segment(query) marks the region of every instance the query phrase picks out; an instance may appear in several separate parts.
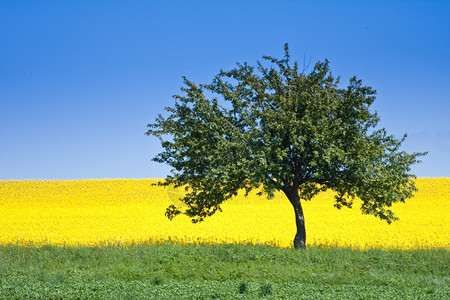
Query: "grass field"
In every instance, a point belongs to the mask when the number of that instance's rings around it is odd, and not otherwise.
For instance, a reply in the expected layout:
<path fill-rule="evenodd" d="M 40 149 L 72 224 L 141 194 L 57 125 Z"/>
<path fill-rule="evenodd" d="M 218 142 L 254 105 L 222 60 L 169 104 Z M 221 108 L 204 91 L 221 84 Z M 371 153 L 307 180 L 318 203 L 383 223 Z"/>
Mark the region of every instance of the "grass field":
<path fill-rule="evenodd" d="M 312 248 L 302 251 L 261 246 L 226 245 L 206 246 L 192 246 L 169 244 L 124 247 L 79 247 L 65 248 L 49 246 L 34 248 L 12 246 L 0 248 L 0 299 L 238 299 L 446 299 L 450 298 L 449 254 L 447 250 L 362 250 Z"/>

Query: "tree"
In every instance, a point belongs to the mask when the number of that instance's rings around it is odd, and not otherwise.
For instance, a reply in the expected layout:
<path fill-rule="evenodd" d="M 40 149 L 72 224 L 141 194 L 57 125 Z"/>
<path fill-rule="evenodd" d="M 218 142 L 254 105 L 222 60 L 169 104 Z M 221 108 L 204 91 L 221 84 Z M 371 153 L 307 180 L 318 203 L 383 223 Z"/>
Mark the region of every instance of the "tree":
<path fill-rule="evenodd" d="M 186 186 L 186 195 L 180 200 L 187 205 L 183 208 L 172 205 L 167 208 L 166 216 L 170 219 L 181 213 L 190 217 L 194 223 L 221 210 L 220 205 L 243 188 L 247 192 L 259 187 L 270 199 L 276 190 L 283 191 L 294 208 L 297 231 L 294 240 L 294 248 L 304 248 L 306 243 L 305 221 L 301 201 L 309 201 L 320 192 L 329 189 L 336 191 L 335 206 L 339 209 L 344 206 L 351 207 L 356 196 L 362 200 L 361 212 L 365 214 L 371 214 L 390 223 L 397 218 L 389 208 L 395 202 L 403 202 L 417 190 L 413 180 L 415 176 L 409 173 L 412 165 L 419 162 L 418 157 L 427 153 L 407 153 L 399 149 L 406 136 L 399 140 L 387 133 L 386 129 L 377 127 L 379 117 L 368 109 L 375 99 L 376 91 L 355 77 L 351 78 L 347 87 L 340 87 L 339 77 L 332 77 L 328 60 L 316 63 L 310 74 L 305 74 L 305 69 L 300 70 L 297 62 L 291 65 L 289 49 L 286 43 L 284 59 L 263 56 L 264 60 L 270 62 L 268 67 L 258 61 L 256 67 L 238 63 L 236 68 L 230 71 L 221 70 L 210 84 L 196 84 L 184 78 L 183 96 L 175 95 L 175 107 L 166 107 L 167 117 L 159 115 L 146 134 L 158 137 L 164 150 L 152 160 L 169 164 L 173 169 L 162 185 Z"/>

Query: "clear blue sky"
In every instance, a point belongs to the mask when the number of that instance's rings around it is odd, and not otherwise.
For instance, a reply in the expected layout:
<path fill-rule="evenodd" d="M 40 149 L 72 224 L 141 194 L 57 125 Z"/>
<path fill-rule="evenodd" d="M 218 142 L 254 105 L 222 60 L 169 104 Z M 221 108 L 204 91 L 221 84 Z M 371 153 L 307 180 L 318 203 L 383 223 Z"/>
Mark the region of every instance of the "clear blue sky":
<path fill-rule="evenodd" d="M 238 62 L 254 63 L 264 55 L 282 57 L 284 43 L 289 42 L 292 58 L 303 64 L 304 57 L 312 63 L 329 58 L 334 75 L 341 75 L 344 83 L 354 74 L 379 92 L 373 108 L 380 114 L 382 126 L 398 137 L 408 133 L 403 149 L 409 152 L 430 151 L 413 170 L 419 177 L 450 177 L 450 1 L 174 1 L 39 1 L 1 0 L 0 5 L 0 179 L 159 178 L 163 178 L 170 168 L 150 161 L 161 150 L 158 139 L 144 135 L 147 124 L 153 122 L 157 114 L 174 103 L 172 95 L 179 93 L 183 75 L 198 83 L 208 83 L 220 69 L 230 69 Z"/>

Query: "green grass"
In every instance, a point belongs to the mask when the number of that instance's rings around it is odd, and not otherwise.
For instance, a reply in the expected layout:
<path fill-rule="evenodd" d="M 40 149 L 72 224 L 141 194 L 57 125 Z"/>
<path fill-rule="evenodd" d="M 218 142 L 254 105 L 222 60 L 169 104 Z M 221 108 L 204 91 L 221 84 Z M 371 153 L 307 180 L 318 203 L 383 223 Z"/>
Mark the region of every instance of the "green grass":
<path fill-rule="evenodd" d="M 165 244 L 147 246 L 90 248 L 86 247 L 70 248 L 47 247 L 33 248 L 12 246 L 0 247 L 0 299 L 193 299 L 350 299 L 450 299 L 449 251 L 444 250 L 390 251 L 311 248 L 303 251 L 257 246 L 229 245 L 205 246 L 186 246 Z"/>

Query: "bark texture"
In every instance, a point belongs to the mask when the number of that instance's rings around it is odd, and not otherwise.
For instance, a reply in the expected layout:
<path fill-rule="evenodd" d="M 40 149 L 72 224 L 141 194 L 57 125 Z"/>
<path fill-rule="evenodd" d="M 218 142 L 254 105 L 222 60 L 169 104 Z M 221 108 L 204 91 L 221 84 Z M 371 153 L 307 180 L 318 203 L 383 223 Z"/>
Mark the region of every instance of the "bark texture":
<path fill-rule="evenodd" d="M 284 191 L 294 209 L 295 215 L 296 225 L 297 231 L 293 243 L 295 249 L 302 249 L 306 248 L 306 238 L 305 221 L 303 211 L 297 189 L 291 189 Z"/>

